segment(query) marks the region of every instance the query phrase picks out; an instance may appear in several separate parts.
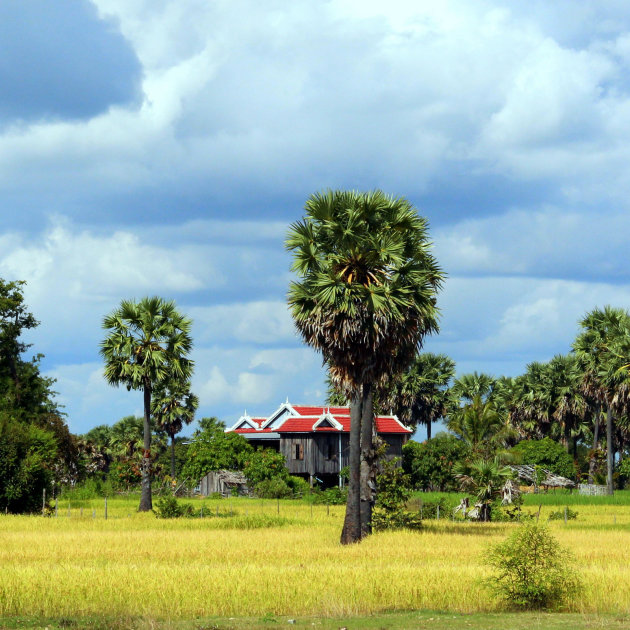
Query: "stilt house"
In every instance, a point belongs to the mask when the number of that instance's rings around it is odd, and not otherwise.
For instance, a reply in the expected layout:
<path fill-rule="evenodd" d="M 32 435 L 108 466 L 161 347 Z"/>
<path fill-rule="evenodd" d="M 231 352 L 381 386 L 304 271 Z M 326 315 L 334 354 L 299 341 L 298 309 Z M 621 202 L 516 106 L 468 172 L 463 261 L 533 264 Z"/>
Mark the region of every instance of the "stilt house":
<path fill-rule="evenodd" d="M 328 486 L 340 483 L 339 473 L 348 463 L 349 448 L 350 414 L 349 407 L 342 407 L 291 405 L 288 400 L 268 417 L 252 417 L 246 413 L 227 431 L 234 431 L 242 435 L 255 447 L 260 446 L 274 449 L 284 455 L 289 472 L 293 475 L 301 476 L 312 482 L 316 478 Z M 402 456 L 402 445 L 411 437 L 412 431 L 403 425 L 396 416 L 383 415 L 375 418 L 376 432 L 387 445 L 387 457 Z"/>

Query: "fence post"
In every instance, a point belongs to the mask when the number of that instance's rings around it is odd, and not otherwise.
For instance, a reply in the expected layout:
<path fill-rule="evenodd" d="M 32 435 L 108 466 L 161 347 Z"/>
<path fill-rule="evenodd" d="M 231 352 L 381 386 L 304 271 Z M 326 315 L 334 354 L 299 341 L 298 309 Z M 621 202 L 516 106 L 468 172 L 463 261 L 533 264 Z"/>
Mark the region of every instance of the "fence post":
<path fill-rule="evenodd" d="M 202 504 L 200 511 L 200 518 L 203 518 L 203 506 Z"/>
<path fill-rule="evenodd" d="M 277 513 L 279 516 L 279 498 L 277 498 Z"/>
<path fill-rule="evenodd" d="M 55 498 L 55 517 L 58 517 L 58 500 L 59 499 Z"/>
<path fill-rule="evenodd" d="M 104 502 L 104 517 L 106 521 L 108 517 L 108 512 L 107 497 L 105 497 Z"/>
<path fill-rule="evenodd" d="M 566 525 L 567 521 L 567 508 L 565 505 L 564 512 L 564 522 Z"/>
<path fill-rule="evenodd" d="M 540 514 L 541 512 L 542 504 L 540 504 L 539 507 L 536 519 L 537 523 L 539 520 Z"/>
<path fill-rule="evenodd" d="M 438 503 L 436 510 L 436 515 L 438 522 L 440 518 L 440 507 Z"/>
<path fill-rule="evenodd" d="M 46 490 L 47 489 L 43 488 L 43 492 L 42 511 L 42 515 L 45 515 L 46 495 Z"/>

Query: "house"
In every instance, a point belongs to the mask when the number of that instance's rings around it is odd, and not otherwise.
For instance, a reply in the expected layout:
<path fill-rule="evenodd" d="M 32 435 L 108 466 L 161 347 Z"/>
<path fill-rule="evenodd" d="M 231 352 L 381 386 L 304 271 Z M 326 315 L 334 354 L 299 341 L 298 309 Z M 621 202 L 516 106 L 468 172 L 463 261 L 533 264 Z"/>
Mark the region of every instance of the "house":
<path fill-rule="evenodd" d="M 350 421 L 350 407 L 291 405 L 288 400 L 267 417 L 253 417 L 245 414 L 227 431 L 234 431 L 242 435 L 255 447 L 271 448 L 283 454 L 290 474 L 305 477 L 311 482 L 316 478 L 326 486 L 341 484 L 339 476 L 341 469 L 348 465 Z M 413 433 L 399 421 L 396 416 L 382 415 L 375 418 L 376 432 L 387 445 L 387 457 L 402 456 L 402 447 Z"/>

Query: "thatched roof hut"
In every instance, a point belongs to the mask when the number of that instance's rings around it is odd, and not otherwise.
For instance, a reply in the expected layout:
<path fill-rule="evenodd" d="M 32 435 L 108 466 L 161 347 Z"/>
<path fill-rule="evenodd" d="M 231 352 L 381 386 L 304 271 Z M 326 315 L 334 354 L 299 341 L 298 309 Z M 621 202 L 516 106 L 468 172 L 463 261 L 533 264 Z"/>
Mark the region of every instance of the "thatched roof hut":
<path fill-rule="evenodd" d="M 573 488 L 577 485 L 572 481 L 564 477 L 553 473 L 547 469 L 531 465 L 510 465 L 509 467 L 515 472 L 519 480 L 525 481 L 530 485 L 548 487 L 554 487 Z M 545 476 L 541 481 L 539 476 L 540 472 L 544 473 Z"/>

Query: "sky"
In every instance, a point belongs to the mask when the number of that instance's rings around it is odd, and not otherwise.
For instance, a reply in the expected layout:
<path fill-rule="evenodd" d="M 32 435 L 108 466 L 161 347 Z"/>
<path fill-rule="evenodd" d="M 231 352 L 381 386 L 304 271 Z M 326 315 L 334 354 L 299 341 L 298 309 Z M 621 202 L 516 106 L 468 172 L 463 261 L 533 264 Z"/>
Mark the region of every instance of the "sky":
<path fill-rule="evenodd" d="M 266 416 L 284 402 L 319 404 L 326 396 L 321 358 L 296 336 L 286 305 L 291 260 L 283 245 L 289 223 L 300 219 L 308 195 L 326 189 L 382 190 L 409 199 L 429 221 L 434 254 L 449 277 L 438 299 L 441 333 L 426 340 L 425 350 L 450 354 L 460 374 L 474 370 L 516 376 L 531 362 L 569 351 L 581 316 L 598 305 L 630 306 L 630 271 L 627 242 L 630 230 L 630 8 L 624 0 L 453 1 L 377 0 L 95 0 L 0 2 L 0 278 L 26 281 L 25 298 L 41 325 L 27 336 L 34 352 L 44 352 L 43 371 L 53 378 L 71 430 L 76 434 L 142 411 L 142 393 L 107 386 L 99 353 L 103 318 L 124 299 L 158 295 L 174 301 L 193 321 L 194 390 L 200 398 L 199 417 L 214 415 L 231 424 L 244 412 Z"/>

